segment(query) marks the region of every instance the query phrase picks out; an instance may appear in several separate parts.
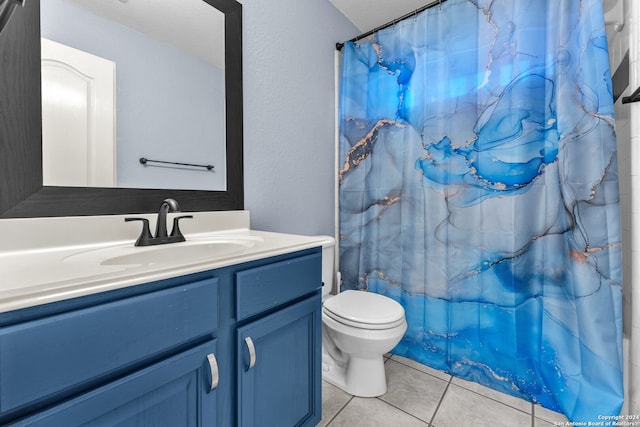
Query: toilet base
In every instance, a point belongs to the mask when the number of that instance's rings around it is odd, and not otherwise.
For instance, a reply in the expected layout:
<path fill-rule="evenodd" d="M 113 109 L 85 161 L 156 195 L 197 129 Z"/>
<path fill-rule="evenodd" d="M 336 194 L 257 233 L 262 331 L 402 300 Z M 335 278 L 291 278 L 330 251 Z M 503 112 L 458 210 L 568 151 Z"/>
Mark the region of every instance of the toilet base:
<path fill-rule="evenodd" d="M 335 386 L 352 395 L 360 397 L 376 397 L 385 394 L 387 390 L 386 377 L 384 366 L 384 360 L 382 355 L 370 357 L 366 357 L 349 355 L 343 364 L 335 360 L 323 349 L 322 372 L 322 378 L 326 381 Z"/>

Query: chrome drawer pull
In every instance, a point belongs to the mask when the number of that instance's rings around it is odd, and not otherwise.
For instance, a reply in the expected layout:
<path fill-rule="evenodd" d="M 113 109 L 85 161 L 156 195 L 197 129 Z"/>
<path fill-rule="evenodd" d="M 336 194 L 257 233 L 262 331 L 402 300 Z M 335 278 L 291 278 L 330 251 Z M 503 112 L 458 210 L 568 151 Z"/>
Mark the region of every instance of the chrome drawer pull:
<path fill-rule="evenodd" d="M 246 336 L 245 341 L 246 345 L 249 351 L 250 360 L 249 363 L 247 370 L 251 369 L 255 364 L 256 360 L 256 353 L 254 344 L 251 338 Z"/>
<path fill-rule="evenodd" d="M 211 378 L 210 391 L 213 391 L 218 386 L 219 378 L 219 373 L 217 361 L 214 354 L 212 353 L 207 355 L 207 359 L 209 364 L 211 374 Z"/>

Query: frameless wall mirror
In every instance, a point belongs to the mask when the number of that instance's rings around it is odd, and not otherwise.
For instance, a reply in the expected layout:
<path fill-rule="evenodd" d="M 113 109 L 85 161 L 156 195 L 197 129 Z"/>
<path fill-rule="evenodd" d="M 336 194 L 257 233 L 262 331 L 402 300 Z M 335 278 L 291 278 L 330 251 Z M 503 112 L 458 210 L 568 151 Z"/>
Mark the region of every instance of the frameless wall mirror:
<path fill-rule="evenodd" d="M 241 4 L 231 0 L 24 0 L 24 6 L 16 9 L 0 37 L 0 54 L 3 58 L 0 106 L 0 217 L 65 216 L 155 212 L 159 200 L 169 197 L 178 199 L 184 211 L 243 209 Z M 95 84 L 97 80 L 106 82 L 105 86 Z"/>

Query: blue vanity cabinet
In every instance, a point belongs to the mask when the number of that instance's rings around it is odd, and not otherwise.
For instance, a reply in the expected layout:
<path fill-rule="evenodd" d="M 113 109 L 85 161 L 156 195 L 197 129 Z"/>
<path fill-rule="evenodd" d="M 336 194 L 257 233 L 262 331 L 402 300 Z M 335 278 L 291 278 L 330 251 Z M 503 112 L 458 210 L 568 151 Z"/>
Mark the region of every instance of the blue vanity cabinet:
<path fill-rule="evenodd" d="M 244 427 L 297 426 L 315 426 L 321 418 L 321 254 L 317 253 L 239 272 L 236 276 L 238 316 L 243 322 L 237 329 L 236 337 L 238 380 L 238 426 Z M 283 304 L 284 308 L 268 311 Z"/>
<path fill-rule="evenodd" d="M 0 314 L 0 425 L 14 426 L 67 427 L 91 425 L 100 426 L 164 427 L 313 426 L 321 420 L 321 248 L 314 248 L 297 252 L 55 303 Z"/>

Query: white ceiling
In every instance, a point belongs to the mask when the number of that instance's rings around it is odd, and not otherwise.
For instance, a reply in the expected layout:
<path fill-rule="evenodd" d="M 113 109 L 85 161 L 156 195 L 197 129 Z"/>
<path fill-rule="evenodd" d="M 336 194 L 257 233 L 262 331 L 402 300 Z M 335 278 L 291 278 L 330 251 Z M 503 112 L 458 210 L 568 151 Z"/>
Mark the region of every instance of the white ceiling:
<path fill-rule="evenodd" d="M 373 0 L 328 0 L 339 10 L 362 32 L 366 32 L 389 22 L 404 15 L 414 11 L 433 1 L 431 0 L 395 0 L 391 1 Z"/>

